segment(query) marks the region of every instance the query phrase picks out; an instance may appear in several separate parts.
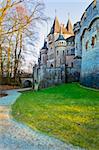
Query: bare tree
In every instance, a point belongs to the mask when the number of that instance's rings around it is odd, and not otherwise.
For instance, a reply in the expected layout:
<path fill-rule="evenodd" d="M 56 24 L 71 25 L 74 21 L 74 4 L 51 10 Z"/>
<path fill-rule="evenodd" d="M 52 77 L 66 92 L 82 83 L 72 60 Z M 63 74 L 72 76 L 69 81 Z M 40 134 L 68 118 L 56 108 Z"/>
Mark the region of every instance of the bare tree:
<path fill-rule="evenodd" d="M 7 71 L 8 77 L 10 77 L 10 73 L 14 72 L 14 77 L 16 81 L 17 74 L 20 67 L 21 62 L 23 59 L 23 54 L 26 53 L 26 44 L 30 44 L 33 46 L 34 41 L 37 39 L 37 27 L 45 21 L 47 20 L 47 19 L 44 14 L 44 4 L 41 2 L 40 2 L 33 0 L 30 1 L 26 0 L 3 0 L 1 1 L 6 3 L 2 3 L 0 10 L 0 51 L 0 69 L 2 73 L 1 76 L 3 75 L 3 71 L 2 69 L 4 64 L 2 64 L 2 51 L 6 51 L 4 50 L 7 49 Z M 14 58 L 12 62 L 11 60 L 11 56 L 12 57 Z M 5 46 L 6 43 L 6 48 Z"/>

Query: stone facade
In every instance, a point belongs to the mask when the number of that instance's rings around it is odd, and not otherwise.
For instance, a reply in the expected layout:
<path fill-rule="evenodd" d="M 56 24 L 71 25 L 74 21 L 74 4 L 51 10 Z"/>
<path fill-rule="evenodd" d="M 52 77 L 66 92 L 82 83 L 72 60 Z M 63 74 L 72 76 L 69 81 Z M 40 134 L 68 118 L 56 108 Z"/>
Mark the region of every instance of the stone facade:
<path fill-rule="evenodd" d="M 52 27 L 49 34 L 48 34 L 47 38 L 44 42 L 44 45 L 40 51 L 40 56 L 38 60 L 38 65 L 35 66 L 33 70 L 34 74 L 34 82 L 38 81 L 40 89 L 41 88 L 46 87 L 53 85 L 62 83 L 66 82 L 75 81 L 74 76 L 75 70 L 74 66 L 75 48 L 75 38 L 72 25 L 70 20 L 69 18 L 67 24 L 66 28 L 63 24 L 60 25 L 57 17 L 56 16 Z"/>
<path fill-rule="evenodd" d="M 47 37 L 47 39 L 44 43 L 44 45 L 40 52 L 40 56 L 38 60 L 38 65 L 34 66 L 34 81 L 38 81 L 40 87 L 46 87 L 57 84 L 66 82 L 79 81 L 84 85 L 89 87 L 98 88 L 99 88 L 99 2 L 98 0 L 94 0 L 88 7 L 83 14 L 80 21 L 75 24 L 74 25 L 74 31 L 70 20 L 69 18 L 66 28 L 63 24 L 60 25 L 57 17 L 56 16 L 52 27 L 50 32 Z"/>
<path fill-rule="evenodd" d="M 81 78 L 80 80 L 81 84 L 82 84 L 89 87 L 99 88 L 99 1 L 94 0 L 88 7 L 85 11 L 82 17 L 80 22 L 76 23 L 74 26 L 75 35 L 75 39 L 76 47 L 75 45 L 76 56 L 80 56 L 82 57 L 81 66 Z"/>

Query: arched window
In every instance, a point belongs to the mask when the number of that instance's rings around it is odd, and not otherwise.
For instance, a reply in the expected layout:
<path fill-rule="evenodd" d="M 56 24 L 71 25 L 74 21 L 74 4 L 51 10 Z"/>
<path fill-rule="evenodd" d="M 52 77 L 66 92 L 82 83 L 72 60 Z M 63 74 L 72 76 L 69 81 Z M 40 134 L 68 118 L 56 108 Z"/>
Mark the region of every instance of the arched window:
<path fill-rule="evenodd" d="M 71 62 L 71 66 L 73 69 L 73 62 Z"/>
<path fill-rule="evenodd" d="M 58 50 L 57 52 L 57 56 L 59 54 Z"/>
<path fill-rule="evenodd" d="M 88 49 L 88 45 L 89 41 L 87 41 L 85 47 L 87 51 Z"/>
<path fill-rule="evenodd" d="M 95 37 L 92 37 L 92 44 L 91 42 L 92 48 L 94 48 L 95 42 Z"/>
<path fill-rule="evenodd" d="M 53 64 L 51 64 L 51 68 L 53 68 Z"/>
<path fill-rule="evenodd" d="M 63 51 L 63 57 L 64 55 L 64 49 Z"/>

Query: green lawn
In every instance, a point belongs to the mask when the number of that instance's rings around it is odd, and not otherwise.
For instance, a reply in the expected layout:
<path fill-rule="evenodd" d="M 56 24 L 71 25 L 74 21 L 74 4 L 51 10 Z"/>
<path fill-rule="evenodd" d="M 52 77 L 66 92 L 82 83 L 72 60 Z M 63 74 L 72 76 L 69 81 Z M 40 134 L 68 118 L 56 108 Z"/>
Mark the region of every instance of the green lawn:
<path fill-rule="evenodd" d="M 85 148 L 89 150 L 98 150 L 99 148 L 99 129 L 98 131 L 99 125 L 99 91 L 92 91 L 92 90 L 80 87 L 79 84 L 74 83 L 72 84 L 64 84 L 59 86 L 53 87 L 46 89 L 41 90 L 37 92 L 28 91 L 23 93 L 12 107 L 12 113 L 15 119 L 19 121 L 23 122 L 35 130 L 38 130 L 47 134 L 55 137 L 65 142 L 71 143 L 78 146 Z"/>

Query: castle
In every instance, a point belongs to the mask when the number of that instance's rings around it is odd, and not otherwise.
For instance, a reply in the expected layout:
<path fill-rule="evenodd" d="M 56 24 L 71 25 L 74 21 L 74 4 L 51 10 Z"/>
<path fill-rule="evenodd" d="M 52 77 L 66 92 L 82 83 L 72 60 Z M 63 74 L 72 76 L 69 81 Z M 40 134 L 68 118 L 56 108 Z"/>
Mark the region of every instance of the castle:
<path fill-rule="evenodd" d="M 42 88 L 57 84 L 76 81 L 80 81 L 80 83 L 86 86 L 95 88 L 99 88 L 99 1 L 94 0 L 88 7 L 83 14 L 80 21 L 75 24 L 72 26 L 71 22 L 69 17 L 66 27 L 64 24 L 60 24 L 57 17 L 55 17 L 54 22 L 51 29 L 49 34 L 48 34 L 43 46 L 40 51 L 40 56 L 38 60 L 38 64 L 34 66 L 33 71 L 33 78 L 35 83 L 36 81 L 39 85 L 39 88 Z"/>

